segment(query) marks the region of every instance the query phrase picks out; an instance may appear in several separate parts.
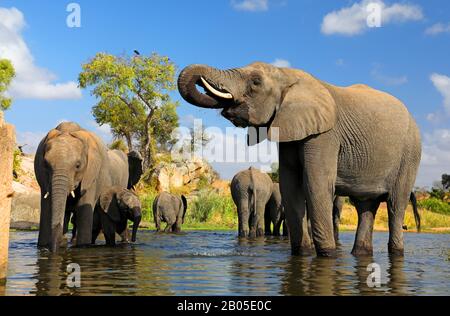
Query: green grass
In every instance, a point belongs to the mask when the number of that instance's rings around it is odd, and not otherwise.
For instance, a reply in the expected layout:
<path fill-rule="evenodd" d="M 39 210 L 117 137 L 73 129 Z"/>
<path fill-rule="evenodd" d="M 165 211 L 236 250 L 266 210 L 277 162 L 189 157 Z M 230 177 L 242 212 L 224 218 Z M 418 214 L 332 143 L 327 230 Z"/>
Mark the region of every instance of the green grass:
<path fill-rule="evenodd" d="M 426 199 L 419 201 L 418 202 L 418 207 L 424 209 L 428 210 L 435 213 L 446 215 L 450 215 L 450 204 L 436 198 L 428 198 L 430 199 Z"/>

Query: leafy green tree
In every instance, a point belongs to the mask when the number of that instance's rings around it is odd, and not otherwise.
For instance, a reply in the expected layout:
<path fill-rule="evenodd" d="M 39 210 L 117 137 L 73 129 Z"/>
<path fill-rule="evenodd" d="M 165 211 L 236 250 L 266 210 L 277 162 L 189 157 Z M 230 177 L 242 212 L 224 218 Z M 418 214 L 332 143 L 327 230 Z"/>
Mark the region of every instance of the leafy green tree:
<path fill-rule="evenodd" d="M 173 136 L 173 132 L 179 125 L 179 118 L 176 110 L 178 106 L 178 103 L 172 102 L 167 102 L 161 106 L 155 111 L 151 126 L 152 135 L 154 135 L 156 145 L 158 150 L 164 152 L 169 152 L 177 141 Z"/>
<path fill-rule="evenodd" d="M 11 82 L 15 75 L 15 71 L 13 66 L 9 60 L 4 59 L 0 59 L 0 110 L 6 110 L 10 107 L 12 103 L 12 99 L 8 98 L 3 95 L 7 90 Z"/>
<path fill-rule="evenodd" d="M 168 93 L 176 88 L 175 74 L 176 66 L 168 58 L 155 53 L 149 56 L 137 55 L 132 57 L 122 56 L 116 56 L 104 53 L 98 53 L 94 58 L 84 65 L 78 79 L 80 88 L 93 87 L 91 94 L 99 100 L 93 108 L 93 114 L 98 124 L 109 124 L 115 137 L 122 137 L 126 139 L 129 150 L 133 150 L 133 140 L 137 140 L 144 159 L 144 166 L 150 168 L 156 145 L 161 138 L 169 138 L 157 134 L 162 131 L 154 126 L 154 119 L 159 117 L 158 111 L 165 112 L 173 103 Z M 159 136 L 153 137 L 152 130 Z M 163 132 L 170 129 L 162 128 Z"/>
<path fill-rule="evenodd" d="M 272 181 L 277 182 L 279 182 L 279 164 L 277 163 L 273 163 L 271 166 L 271 171 L 268 175 L 271 177 Z"/>

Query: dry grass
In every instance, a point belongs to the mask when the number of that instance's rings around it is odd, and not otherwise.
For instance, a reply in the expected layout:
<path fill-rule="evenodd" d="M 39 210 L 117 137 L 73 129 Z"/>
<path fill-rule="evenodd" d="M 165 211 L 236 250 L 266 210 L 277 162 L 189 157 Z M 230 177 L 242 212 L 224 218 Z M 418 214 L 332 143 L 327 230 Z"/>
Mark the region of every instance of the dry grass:
<path fill-rule="evenodd" d="M 424 209 L 420 209 L 419 212 L 421 216 L 422 232 L 443 233 L 450 233 L 450 216 L 436 213 Z M 357 221 L 358 221 L 356 209 L 351 204 L 345 204 L 342 211 L 341 222 L 341 229 L 346 230 L 355 230 L 357 226 Z M 388 217 L 386 204 L 384 202 L 378 210 L 375 223 L 375 231 L 388 231 Z M 416 232 L 414 217 L 412 207 L 409 205 L 405 218 L 405 224 L 410 232 Z"/>

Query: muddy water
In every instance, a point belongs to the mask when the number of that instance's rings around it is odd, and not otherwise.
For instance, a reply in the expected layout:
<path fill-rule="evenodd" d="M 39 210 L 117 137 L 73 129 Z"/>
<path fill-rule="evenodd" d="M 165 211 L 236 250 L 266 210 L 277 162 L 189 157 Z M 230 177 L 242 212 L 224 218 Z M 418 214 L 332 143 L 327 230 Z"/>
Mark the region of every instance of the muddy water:
<path fill-rule="evenodd" d="M 342 233 L 342 244 L 337 259 L 303 258 L 289 256 L 289 241 L 277 238 L 253 241 L 238 241 L 235 232 L 190 232 L 180 235 L 157 235 L 152 232 L 140 232 L 138 236 L 139 242 L 133 245 L 122 245 L 112 248 L 101 246 L 85 249 L 68 249 L 56 256 L 36 249 L 37 232 L 12 232 L 11 237 L 9 271 L 6 286 L 2 291 L 7 295 L 450 295 L 450 235 L 406 234 L 406 253 L 404 259 L 390 259 L 386 252 L 387 233 L 376 233 L 374 237 L 375 257 L 358 259 L 350 255 L 354 233 Z M 81 288 L 71 288 L 67 286 L 67 266 L 71 263 L 77 263 L 81 268 Z M 366 267 L 373 262 L 380 265 L 381 287 L 370 288 L 367 284 L 369 273 Z"/>

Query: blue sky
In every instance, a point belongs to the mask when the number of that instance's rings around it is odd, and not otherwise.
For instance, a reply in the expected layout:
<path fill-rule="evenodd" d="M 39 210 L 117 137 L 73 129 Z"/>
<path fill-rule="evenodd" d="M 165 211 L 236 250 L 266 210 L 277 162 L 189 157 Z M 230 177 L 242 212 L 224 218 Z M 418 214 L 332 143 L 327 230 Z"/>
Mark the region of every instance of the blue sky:
<path fill-rule="evenodd" d="M 131 53 L 135 48 L 143 54 L 154 52 L 168 56 L 181 68 L 193 63 L 204 63 L 223 68 L 243 66 L 254 61 L 275 62 L 304 70 L 321 79 L 337 85 L 364 83 L 388 92 L 403 100 L 419 123 L 424 140 L 424 155 L 417 185 L 428 186 L 444 172 L 450 172 L 450 2 L 443 0 L 413 1 L 375 1 L 382 5 L 382 23 L 380 28 L 367 28 L 365 9 L 369 1 L 258 0 L 140 1 L 78 0 L 81 10 L 81 28 L 68 28 L 66 7 L 71 1 L 54 1 L 0 0 L 0 53 L 0 57 L 10 57 L 22 69 L 10 92 L 15 98 L 14 106 L 6 114 L 7 120 L 16 125 L 19 142 L 34 144 L 50 129 L 63 120 L 73 120 L 108 137 L 107 128 L 94 125 L 90 110 L 95 101 L 87 91 L 79 91 L 75 83 L 82 64 L 100 51 L 116 54 Z M 203 110 L 187 105 L 175 91 L 172 96 L 181 103 L 179 114 L 183 123 L 193 116 L 205 119 L 208 125 L 224 128 L 232 125 L 213 111 Z M 216 165 L 220 172 L 227 178 L 246 164 Z"/>

